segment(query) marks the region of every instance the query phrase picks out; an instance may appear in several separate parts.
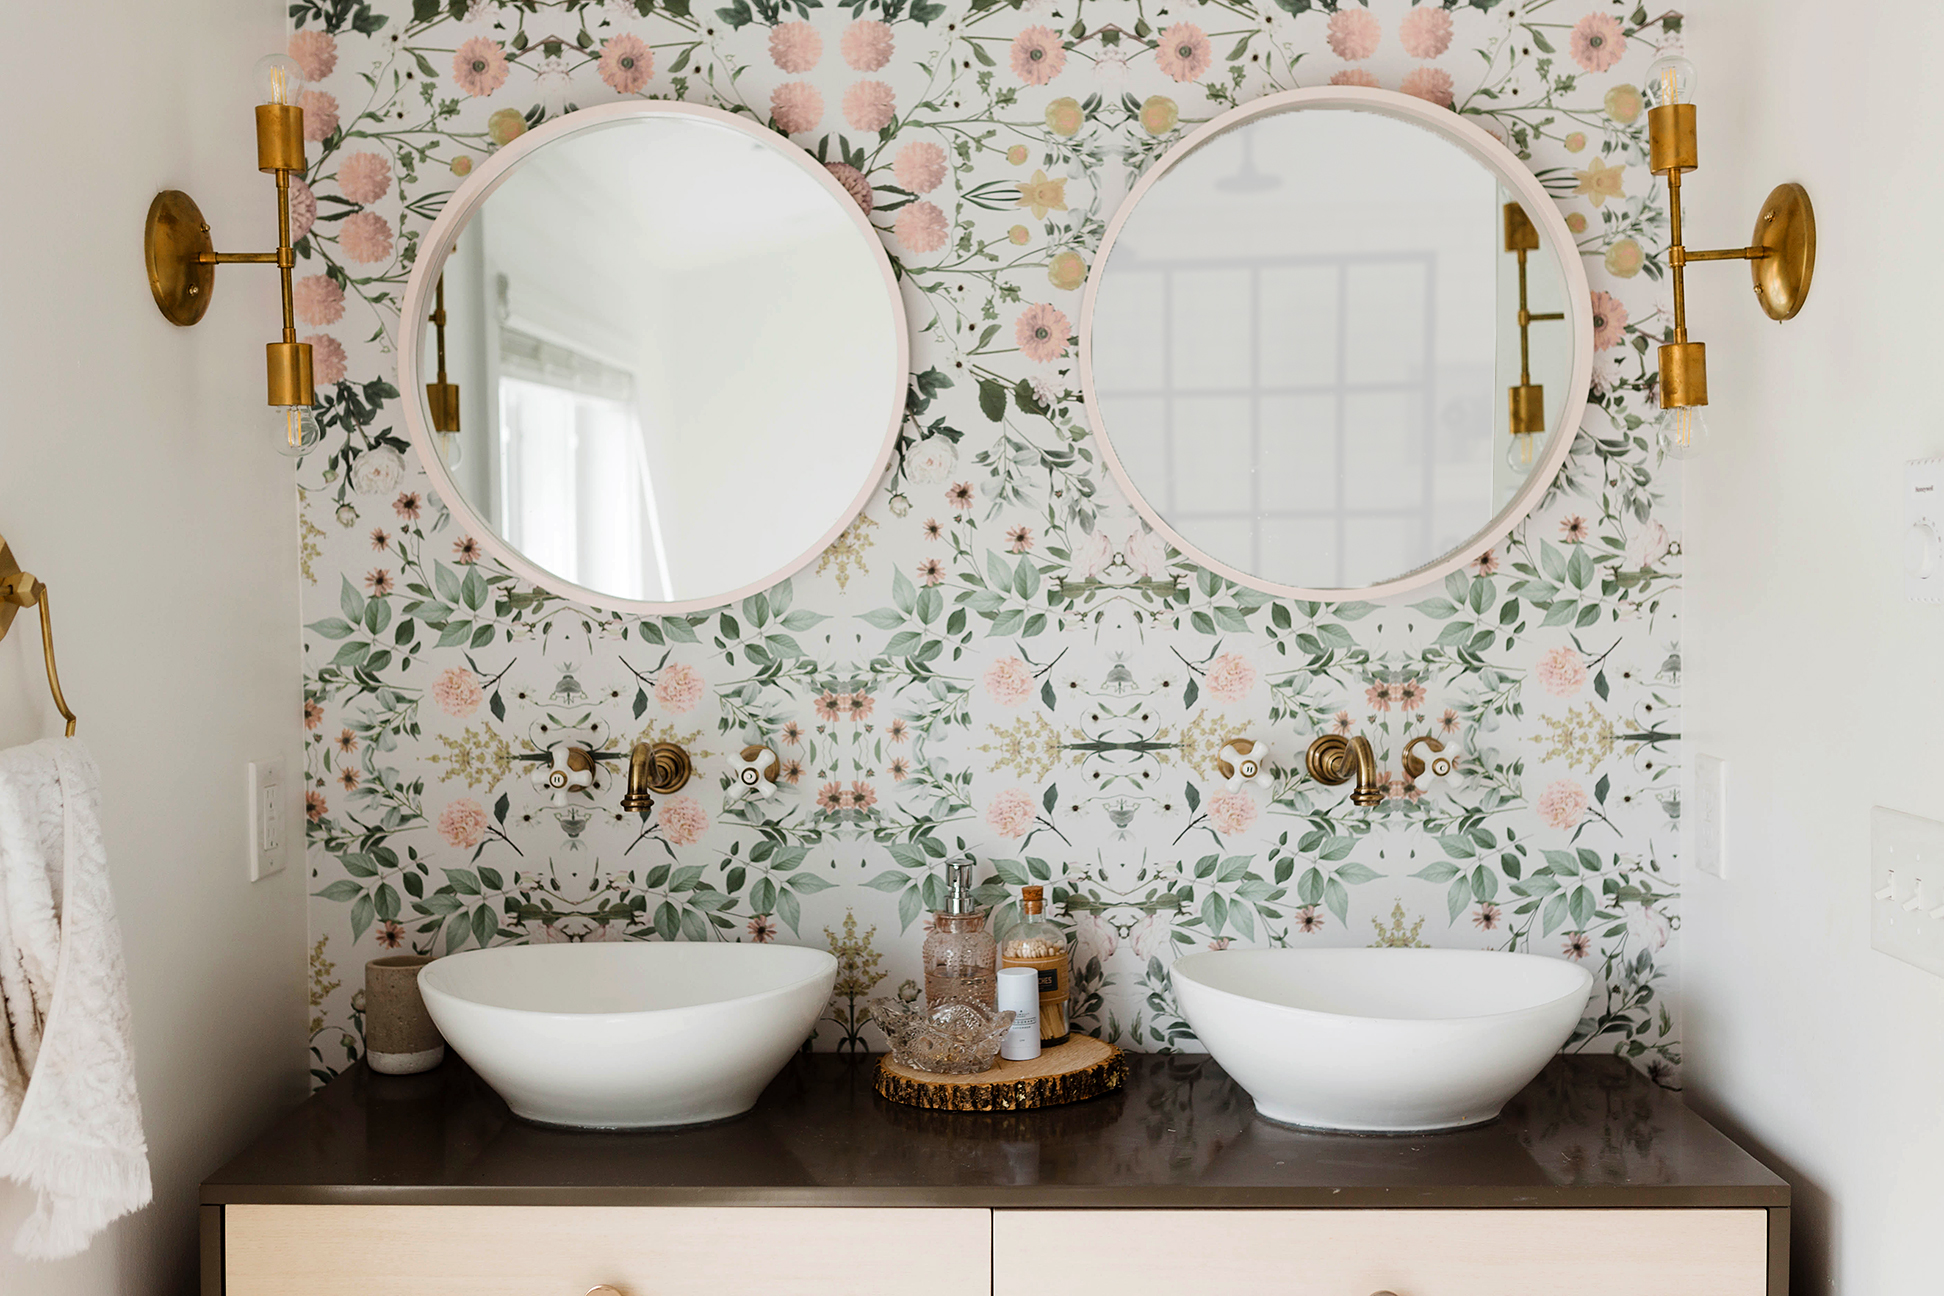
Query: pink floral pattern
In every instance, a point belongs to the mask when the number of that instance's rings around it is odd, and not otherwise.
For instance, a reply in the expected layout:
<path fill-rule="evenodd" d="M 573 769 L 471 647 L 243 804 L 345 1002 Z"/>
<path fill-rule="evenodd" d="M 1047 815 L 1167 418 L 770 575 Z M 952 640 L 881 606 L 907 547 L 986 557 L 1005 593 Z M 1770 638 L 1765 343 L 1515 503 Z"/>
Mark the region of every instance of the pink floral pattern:
<path fill-rule="evenodd" d="M 820 60 L 823 52 L 823 39 L 814 26 L 804 21 L 784 22 L 771 29 L 768 44 L 771 59 L 778 68 L 787 73 L 799 74 L 811 71 Z"/>
<path fill-rule="evenodd" d="M 1420 59 L 1435 59 L 1442 56 L 1450 47 L 1453 34 L 1451 14 L 1443 8 L 1425 6 L 1412 9 L 1399 23 L 1399 40 L 1409 57 Z"/>
<path fill-rule="evenodd" d="M 1000 792 L 989 802 L 985 818 L 987 824 L 1000 838 L 1013 839 L 1025 835 L 1037 816 L 1038 808 L 1034 798 L 1026 791 L 1015 788 Z"/>
<path fill-rule="evenodd" d="M 707 693 L 707 686 L 699 672 L 689 665 L 677 662 L 665 667 L 656 681 L 654 692 L 655 699 L 664 710 L 672 714 L 684 714 L 693 709 Z"/>
<path fill-rule="evenodd" d="M 338 233 L 339 244 L 348 259 L 365 265 L 383 261 L 391 255 L 393 246 L 393 232 L 388 220 L 375 212 L 362 211 L 348 215 L 340 225 Z"/>
<path fill-rule="evenodd" d="M 455 849 L 468 850 L 479 845 L 485 838 L 490 821 L 483 806 L 473 798 L 462 797 L 448 804 L 439 816 L 438 829 L 440 836 Z"/>
<path fill-rule="evenodd" d="M 474 37 L 459 45 L 452 59 L 452 74 L 455 82 L 468 96 L 481 97 L 491 95 L 505 83 L 508 75 L 508 64 L 503 50 L 498 42 L 486 37 Z"/>
<path fill-rule="evenodd" d="M 1013 655 L 997 659 L 984 675 L 984 683 L 988 696 L 1002 707 L 1018 707 L 1033 694 L 1035 684 L 1032 672 L 1023 660 Z"/>
<path fill-rule="evenodd" d="M 1594 12 L 1586 15 L 1575 24 L 1569 37 L 1569 50 L 1574 61 L 1586 72 L 1603 72 L 1615 66 L 1623 56 L 1626 48 L 1626 37 L 1618 20 L 1606 13 Z"/>
<path fill-rule="evenodd" d="M 777 87 L 771 94 L 771 114 L 775 127 L 786 134 L 796 134 L 814 130 L 822 120 L 824 113 L 824 98 L 814 85 L 802 81 L 785 83 Z"/>
<path fill-rule="evenodd" d="M 1403 80 L 1399 88 L 1403 93 L 1443 107 L 1451 108 L 1453 101 L 1453 81 L 1451 75 L 1440 67 L 1424 66 L 1412 70 Z"/>
<path fill-rule="evenodd" d="M 893 165 L 894 174 L 899 184 L 911 192 L 920 194 L 932 192 L 942 184 L 947 174 L 947 160 L 943 149 L 929 141 L 916 141 L 900 148 Z"/>
<path fill-rule="evenodd" d="M 1367 59 L 1375 53 L 1381 40 L 1382 29 L 1379 20 L 1365 8 L 1342 8 L 1332 14 L 1328 22 L 1326 39 L 1331 50 L 1344 61 L 1358 61 Z"/>
<path fill-rule="evenodd" d="M 1234 652 L 1218 655 L 1209 665 L 1204 678 L 1207 692 L 1218 700 L 1231 703 L 1240 703 L 1252 692 L 1259 677 L 1256 668 L 1244 658 Z"/>
<path fill-rule="evenodd" d="M 469 669 L 462 667 L 450 667 L 440 673 L 433 685 L 434 700 L 444 713 L 455 718 L 464 718 L 476 712 L 485 698 L 476 676 Z"/>
<path fill-rule="evenodd" d="M 1014 39 L 1010 53 L 1010 69 L 1024 84 L 1035 86 L 1047 84 L 1063 70 L 1068 55 L 1060 36 L 1045 26 L 1033 26 L 1024 30 Z"/>
<path fill-rule="evenodd" d="M 389 191 L 392 179 L 390 161 L 383 155 L 368 151 L 358 151 L 346 155 L 339 165 L 338 182 L 340 190 L 344 196 L 359 204 L 377 203 Z"/>
<path fill-rule="evenodd" d="M 335 38 L 326 32 L 318 30 L 299 30 L 290 36 L 286 51 L 290 58 L 297 63 L 306 81 L 313 84 L 326 78 L 335 70 L 337 59 L 337 44 Z"/>
<path fill-rule="evenodd" d="M 862 19 L 852 23 L 846 28 L 840 41 L 841 54 L 846 64 L 854 70 L 868 72 L 880 70 L 889 64 L 894 51 L 894 40 L 891 28 L 886 24 L 876 20 Z"/>
<path fill-rule="evenodd" d="M 891 86 L 883 81 L 865 80 L 854 83 L 843 95 L 843 111 L 846 121 L 856 130 L 870 132 L 881 131 L 893 121 L 896 110 L 895 95 Z"/>
<path fill-rule="evenodd" d="M 343 289 L 334 280 L 322 274 L 304 276 L 293 283 L 293 307 L 298 319 L 311 325 L 326 325 L 336 323 L 343 317 L 344 309 Z"/>
<path fill-rule="evenodd" d="M 1041 363 L 1050 362 L 1066 355 L 1071 326 L 1066 314 L 1049 304 L 1041 303 L 1028 306 L 1020 315 L 1015 324 L 1015 338 L 1021 351 L 1031 360 Z"/>
<path fill-rule="evenodd" d="M 1209 798 L 1206 807 L 1209 820 L 1215 831 L 1225 836 L 1236 836 L 1248 831 L 1256 822 L 1259 812 L 1252 798 L 1244 790 L 1218 794 Z"/>
<path fill-rule="evenodd" d="M 1628 320 L 1627 308 L 1620 300 L 1611 294 L 1602 290 L 1595 290 L 1592 294 L 1592 310 L 1594 329 L 1594 345 L 1597 350 L 1606 350 L 1623 341 Z"/>
<path fill-rule="evenodd" d="M 645 42 L 630 34 L 623 34 L 612 38 L 604 44 L 598 66 L 599 76 L 608 87 L 621 94 L 636 94 L 645 89 L 653 75 L 655 65 L 653 51 Z"/>
<path fill-rule="evenodd" d="M 1558 646 L 1548 651 L 1535 669 L 1535 676 L 1548 693 L 1556 697 L 1569 697 L 1579 692 L 1586 682 L 1587 670 L 1582 657 L 1576 650 L 1568 646 Z"/>
<path fill-rule="evenodd" d="M 920 254 L 935 252 L 944 247 L 949 234 L 949 227 L 942 209 L 928 201 L 918 201 L 909 204 L 900 210 L 894 224 L 894 232 L 899 242 L 910 252 Z"/>
<path fill-rule="evenodd" d="M 1161 71 L 1176 82 L 1190 82 L 1198 80 L 1207 70 L 1213 59 L 1212 43 L 1196 24 L 1183 22 L 1172 25 L 1161 33 L 1156 46 L 1156 64 Z"/>
<path fill-rule="evenodd" d="M 1586 791 L 1579 783 L 1569 779 L 1562 779 L 1549 784 L 1539 796 L 1535 808 L 1541 819 L 1551 827 L 1563 831 L 1575 827 L 1581 820 L 1590 804 Z"/>
<path fill-rule="evenodd" d="M 662 799 L 657 804 L 657 820 L 663 836 L 672 844 L 679 846 L 691 845 L 701 840 L 711 821 L 700 803 L 691 795 L 677 795 Z"/>

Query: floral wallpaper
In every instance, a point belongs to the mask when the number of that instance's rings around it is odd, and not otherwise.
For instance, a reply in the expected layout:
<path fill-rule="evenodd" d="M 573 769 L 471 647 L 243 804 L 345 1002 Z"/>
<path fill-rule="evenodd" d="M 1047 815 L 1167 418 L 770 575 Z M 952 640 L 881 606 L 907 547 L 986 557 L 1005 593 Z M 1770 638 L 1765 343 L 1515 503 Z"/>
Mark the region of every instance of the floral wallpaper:
<path fill-rule="evenodd" d="M 1573 1047 L 1618 1052 L 1674 1084 L 1681 1052 L 1671 990 L 1678 911 L 1680 556 L 1677 487 L 1652 445 L 1654 346 L 1667 332 L 1660 195 L 1646 168 L 1640 73 L 1680 36 L 1680 14 L 1601 0 L 1209 0 L 730 0 L 295 0 L 289 52 L 303 67 L 311 170 L 292 198 L 300 251 L 296 308 L 315 353 L 326 439 L 301 465 L 314 1073 L 326 1079 L 362 1052 L 361 963 L 390 949 L 444 952 L 515 940 L 781 940 L 834 949 L 844 969 L 818 1048 L 881 1047 L 864 1007 L 874 994 L 916 994 L 918 949 L 944 858 L 971 852 L 1000 926 L 1015 919 L 1018 885 L 1042 882 L 1075 939 L 1076 1021 L 1131 1049 L 1196 1049 L 1168 989 L 1179 952 L 1220 945 L 1439 945 L 1516 949 L 1585 962 L 1600 982 Z M 1596 291 L 1593 401 L 1552 496 L 1504 545 L 1414 598 L 1330 605 L 1272 599 L 1190 565 L 1142 525 L 1102 470 L 1076 390 L 1074 319 L 1111 202 L 1194 125 L 1261 93 L 1328 82 L 1391 87 L 1465 113 L 1526 159 L 1565 212 Z M 638 620 L 565 603 L 495 567 L 430 488 L 407 442 L 395 380 L 397 309 L 421 237 L 452 188 L 494 150 L 556 115 L 632 95 L 706 101 L 765 122 L 820 158 L 872 217 L 900 271 L 914 336 L 908 419 L 896 467 L 844 537 L 796 579 L 708 615 Z M 577 731 L 617 756 L 639 737 L 686 743 L 699 776 L 644 826 L 607 792 L 556 806 L 530 780 L 548 741 Z M 1368 736 L 1387 769 L 1388 798 L 1371 812 L 1300 776 L 1302 746 L 1324 730 Z M 1223 742 L 1245 732 L 1270 739 L 1275 786 L 1230 790 L 1213 768 Z M 729 761 L 759 740 L 781 754 L 784 791 L 766 802 L 729 796 Z M 1454 775 L 1415 786 L 1398 771 L 1404 741 L 1439 735 L 1460 761 Z"/>

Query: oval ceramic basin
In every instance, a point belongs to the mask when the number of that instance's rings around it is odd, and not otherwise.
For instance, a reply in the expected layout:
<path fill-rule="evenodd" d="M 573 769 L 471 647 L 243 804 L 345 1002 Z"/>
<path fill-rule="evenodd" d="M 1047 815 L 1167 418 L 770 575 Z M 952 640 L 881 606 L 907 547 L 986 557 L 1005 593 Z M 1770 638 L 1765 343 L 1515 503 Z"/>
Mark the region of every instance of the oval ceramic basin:
<path fill-rule="evenodd" d="M 1436 949 L 1273 949 L 1193 953 L 1175 962 L 1172 981 L 1182 1013 L 1211 1054 L 1254 1099 L 1259 1115 L 1286 1124 L 1337 1130 L 1407 1132 L 1456 1128 L 1490 1121 L 1568 1039 L 1581 1016 L 1592 986 L 1592 976 L 1578 964 L 1528 954 Z"/>
<path fill-rule="evenodd" d="M 645 1128 L 707 1122 L 743 1114 L 810 1034 L 831 994 L 838 964 L 828 952 L 782 945 L 618 942 L 494 947 L 446 956 L 424 967 L 419 982 L 427 1009 L 446 1040 L 522 1118 L 549 1124 L 601 1128 Z"/>

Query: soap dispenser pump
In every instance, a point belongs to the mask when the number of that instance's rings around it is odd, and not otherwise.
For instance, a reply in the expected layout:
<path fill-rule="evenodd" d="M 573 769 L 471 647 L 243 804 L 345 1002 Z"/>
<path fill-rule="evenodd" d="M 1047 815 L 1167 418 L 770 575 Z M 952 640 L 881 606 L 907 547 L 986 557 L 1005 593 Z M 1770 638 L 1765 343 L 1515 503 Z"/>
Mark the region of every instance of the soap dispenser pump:
<path fill-rule="evenodd" d="M 932 1010 L 948 1002 L 969 1002 L 991 1011 L 995 1006 L 997 947 L 973 895 L 973 860 L 946 863 L 944 908 L 934 913 L 932 927 L 921 949 L 927 1007 Z"/>

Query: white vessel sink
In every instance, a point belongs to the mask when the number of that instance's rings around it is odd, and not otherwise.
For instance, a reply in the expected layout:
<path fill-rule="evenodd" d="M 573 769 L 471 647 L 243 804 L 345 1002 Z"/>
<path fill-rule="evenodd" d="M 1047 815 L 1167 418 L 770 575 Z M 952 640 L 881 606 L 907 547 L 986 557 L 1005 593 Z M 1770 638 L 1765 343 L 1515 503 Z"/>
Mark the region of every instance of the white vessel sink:
<path fill-rule="evenodd" d="M 1458 1128 L 1491 1120 L 1569 1038 L 1586 1005 L 1593 978 L 1578 964 L 1527 954 L 1435 949 L 1269 949 L 1193 953 L 1173 964 L 1173 987 L 1183 1015 L 1212 1055 L 1254 1099 L 1259 1115 L 1281 1123 L 1334 1130 L 1404 1132 Z"/>
<path fill-rule="evenodd" d="M 828 952 L 782 945 L 619 942 L 494 947 L 451 955 L 425 966 L 418 980 L 428 1011 L 446 1040 L 522 1118 L 549 1124 L 599 1128 L 644 1128 L 701 1123 L 741 1115 L 809 1036 L 833 989 L 837 963 Z"/>

